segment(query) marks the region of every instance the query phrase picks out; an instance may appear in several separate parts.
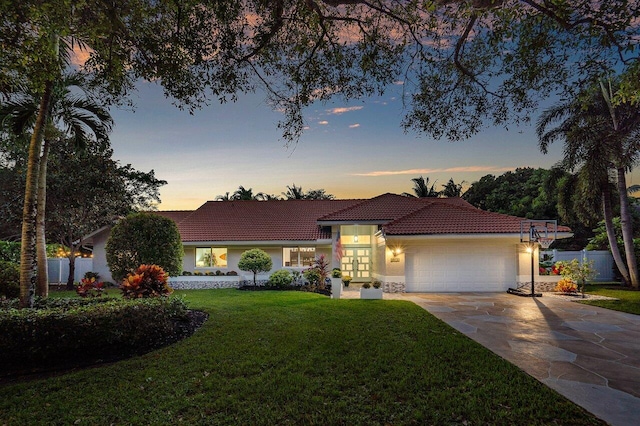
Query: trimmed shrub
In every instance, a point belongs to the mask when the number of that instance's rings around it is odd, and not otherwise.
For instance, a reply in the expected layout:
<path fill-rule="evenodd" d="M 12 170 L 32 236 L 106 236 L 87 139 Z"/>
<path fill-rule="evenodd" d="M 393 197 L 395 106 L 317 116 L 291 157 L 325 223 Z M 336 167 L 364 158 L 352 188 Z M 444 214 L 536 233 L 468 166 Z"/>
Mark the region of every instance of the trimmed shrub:
<path fill-rule="evenodd" d="M 268 287 L 279 289 L 286 288 L 290 286 L 293 280 L 290 270 L 282 269 L 275 272 L 271 275 L 267 284 Z"/>
<path fill-rule="evenodd" d="M 144 298 L 164 296 L 171 294 L 173 290 L 168 283 L 168 276 L 160 266 L 156 265 L 140 265 L 134 273 L 128 275 L 121 285 L 122 294 L 124 298 Z"/>
<path fill-rule="evenodd" d="M 19 297 L 19 279 L 20 277 L 19 264 L 12 262 L 4 261 L 0 261 L 0 297 L 13 298 Z"/>
<path fill-rule="evenodd" d="M 272 261 L 269 255 L 263 250 L 255 248 L 243 252 L 237 266 L 242 270 L 253 272 L 253 277 L 254 287 L 256 284 L 256 277 L 257 273 L 269 271 L 272 267 Z"/>
<path fill-rule="evenodd" d="M 126 276 L 134 271 L 140 264 L 155 264 L 160 266 L 171 276 L 178 276 L 182 269 L 183 248 L 176 223 L 172 220 L 153 213 L 138 213 L 127 217 L 114 226 L 106 245 L 106 256 L 113 278 L 118 282 L 122 281 Z"/>
<path fill-rule="evenodd" d="M 42 368 L 81 356 L 89 362 L 143 353 L 176 340 L 179 324 L 188 320 L 186 304 L 180 298 L 156 298 L 132 300 L 108 299 L 58 299 L 55 303 L 59 307 L 49 307 L 45 309 L 0 309 L 0 327 L 3 331 L 0 335 L 0 370 L 11 371 L 33 367 Z M 48 301 L 44 304 L 51 306 Z"/>

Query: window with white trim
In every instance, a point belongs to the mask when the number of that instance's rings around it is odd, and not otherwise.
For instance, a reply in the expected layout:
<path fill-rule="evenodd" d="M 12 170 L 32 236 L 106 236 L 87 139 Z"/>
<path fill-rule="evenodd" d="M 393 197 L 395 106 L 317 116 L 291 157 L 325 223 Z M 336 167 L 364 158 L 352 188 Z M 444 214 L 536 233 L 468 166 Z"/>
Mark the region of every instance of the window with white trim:
<path fill-rule="evenodd" d="M 316 247 L 283 247 L 283 267 L 308 267 L 312 265 L 315 259 L 316 253 Z"/>
<path fill-rule="evenodd" d="M 227 248 L 215 247 L 197 247 L 195 255 L 195 267 L 214 267 L 223 268 L 227 267 Z"/>

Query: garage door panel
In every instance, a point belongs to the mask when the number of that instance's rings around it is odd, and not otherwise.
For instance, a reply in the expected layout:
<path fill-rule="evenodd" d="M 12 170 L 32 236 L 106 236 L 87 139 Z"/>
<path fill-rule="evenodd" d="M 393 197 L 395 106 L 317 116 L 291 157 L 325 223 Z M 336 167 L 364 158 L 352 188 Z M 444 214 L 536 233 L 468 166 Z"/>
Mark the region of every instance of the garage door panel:
<path fill-rule="evenodd" d="M 407 291 L 420 292 L 493 291 L 503 291 L 512 286 L 516 273 L 516 264 L 515 247 L 507 244 L 497 245 L 449 243 L 451 244 L 434 244 L 414 247 L 407 251 L 406 255 L 407 277 Z"/>

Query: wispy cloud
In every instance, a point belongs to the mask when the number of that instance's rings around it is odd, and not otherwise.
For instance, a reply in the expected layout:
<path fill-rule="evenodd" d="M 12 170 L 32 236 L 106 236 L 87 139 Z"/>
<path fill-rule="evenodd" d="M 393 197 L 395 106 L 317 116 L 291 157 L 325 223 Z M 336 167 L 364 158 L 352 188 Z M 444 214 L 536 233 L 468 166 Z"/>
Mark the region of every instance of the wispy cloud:
<path fill-rule="evenodd" d="M 433 173 L 459 173 L 482 172 L 488 173 L 493 172 L 504 172 L 513 170 L 517 167 L 506 167 L 484 166 L 468 166 L 464 167 L 441 168 L 425 169 L 414 169 L 398 170 L 376 171 L 361 173 L 353 173 L 352 176 L 382 176 L 405 175 L 421 175 Z"/>
<path fill-rule="evenodd" d="M 349 128 L 356 128 L 360 127 L 360 124 L 358 123 L 353 124 L 349 125 Z"/>
<path fill-rule="evenodd" d="M 348 112 L 356 111 L 364 108 L 362 107 L 364 106 L 354 106 L 350 107 L 338 107 L 327 110 L 326 110 L 328 114 L 340 115 L 341 114 Z"/>
<path fill-rule="evenodd" d="M 318 124 L 323 125 L 327 125 L 329 122 L 325 120 L 321 120 L 323 121 L 319 121 Z"/>

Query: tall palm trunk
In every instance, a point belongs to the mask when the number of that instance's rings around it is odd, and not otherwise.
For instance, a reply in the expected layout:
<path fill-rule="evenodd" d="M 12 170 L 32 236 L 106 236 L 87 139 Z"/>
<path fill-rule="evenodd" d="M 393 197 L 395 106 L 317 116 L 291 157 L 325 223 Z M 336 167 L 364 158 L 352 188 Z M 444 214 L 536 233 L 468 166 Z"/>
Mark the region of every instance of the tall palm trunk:
<path fill-rule="evenodd" d="M 637 260 L 635 254 L 633 238 L 633 225 L 628 200 L 626 184 L 625 169 L 621 167 L 617 167 L 617 182 L 620 201 L 620 207 L 622 234 L 629 273 L 631 286 L 636 289 L 639 289 L 640 280 L 638 272 Z"/>
<path fill-rule="evenodd" d="M 22 219 L 20 270 L 20 307 L 32 307 L 36 280 L 35 271 L 36 217 L 39 162 L 42 147 L 43 133 L 48 116 L 52 93 L 53 81 L 46 81 L 44 88 L 44 92 L 41 99 L 37 117 L 30 142 L 29 149 L 25 194 Z"/>
<path fill-rule="evenodd" d="M 48 156 L 50 145 L 50 140 L 45 137 L 43 151 L 40 159 L 38 180 L 37 203 L 36 225 L 37 229 L 36 240 L 37 276 L 36 295 L 42 297 L 48 297 L 48 268 L 46 250 L 45 216 L 46 202 L 46 181 Z"/>
<path fill-rule="evenodd" d="M 617 239 L 613 222 L 613 213 L 611 205 L 609 186 L 605 186 L 602 193 L 602 206 L 605 225 L 607 236 L 613 259 L 623 279 L 627 284 L 631 282 L 629 272 L 620 252 L 617 242 Z"/>

